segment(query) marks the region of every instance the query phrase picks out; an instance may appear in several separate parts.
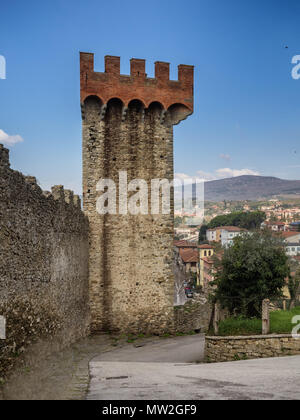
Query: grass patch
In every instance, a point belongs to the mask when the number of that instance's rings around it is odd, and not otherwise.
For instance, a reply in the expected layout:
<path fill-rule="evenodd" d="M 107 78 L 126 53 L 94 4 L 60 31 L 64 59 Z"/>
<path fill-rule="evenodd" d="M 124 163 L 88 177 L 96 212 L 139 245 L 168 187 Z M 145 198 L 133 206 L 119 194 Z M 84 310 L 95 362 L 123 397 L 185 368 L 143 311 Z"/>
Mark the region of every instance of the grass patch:
<path fill-rule="evenodd" d="M 130 334 L 129 334 L 126 341 L 128 342 L 126 343 L 134 343 L 137 339 L 138 337 L 134 335 Z"/>
<path fill-rule="evenodd" d="M 228 318 L 221 322 L 219 326 L 219 336 L 259 335 L 261 335 L 262 331 L 262 323 L 261 319 L 249 319 L 241 317 L 237 317 L 233 318 Z M 276 311 L 270 313 L 270 333 L 275 334 L 291 334 L 294 324 L 292 324 L 292 318 L 297 315 L 300 315 L 300 307 L 297 307 L 289 311 Z M 211 331 L 212 335 L 214 335 Z"/>
<path fill-rule="evenodd" d="M 294 309 L 287 311 L 279 311 L 273 312 L 270 314 L 271 332 L 274 333 L 291 333 L 293 328 L 294 328 L 295 324 L 292 324 L 292 318 L 297 315 L 300 315 L 300 307 L 295 307 Z"/>
<path fill-rule="evenodd" d="M 194 331 L 190 331 L 188 332 L 177 332 L 176 331 L 175 336 L 185 336 L 192 335 L 196 335 L 196 332 Z"/>
<path fill-rule="evenodd" d="M 126 341 L 128 342 L 126 343 L 134 343 L 136 340 L 145 338 L 149 338 L 150 336 L 151 335 L 146 336 L 145 334 L 141 333 L 137 335 L 135 335 L 129 334 Z"/>

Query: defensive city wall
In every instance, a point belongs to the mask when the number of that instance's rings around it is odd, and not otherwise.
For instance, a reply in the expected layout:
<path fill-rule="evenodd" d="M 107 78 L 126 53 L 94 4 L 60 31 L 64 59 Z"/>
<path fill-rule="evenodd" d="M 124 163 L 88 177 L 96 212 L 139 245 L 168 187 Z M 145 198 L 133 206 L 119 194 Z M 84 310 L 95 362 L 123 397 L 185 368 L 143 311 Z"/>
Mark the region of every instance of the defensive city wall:
<path fill-rule="evenodd" d="M 173 181 L 173 126 L 193 113 L 193 66 L 180 65 L 178 69 L 178 81 L 169 80 L 169 63 L 155 63 L 155 78 L 148 78 L 145 72 L 145 60 L 132 59 L 130 76 L 120 75 L 120 59 L 116 57 L 105 57 L 105 73 L 94 72 L 93 54 L 81 53 L 80 61 L 81 103 L 83 138 L 83 212 L 79 197 L 60 186 L 53 187 L 51 192 L 42 191 L 34 177 L 29 177 L 11 169 L 8 150 L 0 144 L 0 316 L 6 319 L 6 328 L 0 324 L 0 379 L 9 371 L 18 355 L 25 353 L 28 347 L 39 342 L 50 348 L 54 342 L 61 348 L 88 334 L 91 328 L 94 332 L 108 331 L 112 332 L 162 334 L 201 328 L 208 323 L 206 310 L 192 306 L 186 310 L 174 308 L 173 238 L 174 232 L 174 198 L 171 192 L 169 213 L 128 214 L 125 210 L 115 214 L 98 214 L 97 201 L 103 192 L 99 188 L 99 180 L 112 179 L 118 186 L 119 172 L 126 172 L 128 180 L 141 179 L 150 184 L 153 179 Z M 203 314 L 204 321 L 194 321 L 195 312 Z M 118 209 L 122 191 L 117 190 Z M 152 204 L 149 196 L 149 210 Z"/>
<path fill-rule="evenodd" d="M 63 347 L 86 335 L 89 330 L 88 273 L 88 221 L 82 211 L 79 197 L 60 186 L 52 187 L 52 193 L 42 191 L 33 177 L 25 177 L 19 172 L 10 169 L 8 150 L 0 144 L 0 315 L 6 317 L 6 340 L 0 339 L 0 378 L 6 374 L 15 362 L 17 356 L 23 353 L 32 343 L 43 342 L 45 348 L 50 347 L 55 342 L 59 347 Z"/>

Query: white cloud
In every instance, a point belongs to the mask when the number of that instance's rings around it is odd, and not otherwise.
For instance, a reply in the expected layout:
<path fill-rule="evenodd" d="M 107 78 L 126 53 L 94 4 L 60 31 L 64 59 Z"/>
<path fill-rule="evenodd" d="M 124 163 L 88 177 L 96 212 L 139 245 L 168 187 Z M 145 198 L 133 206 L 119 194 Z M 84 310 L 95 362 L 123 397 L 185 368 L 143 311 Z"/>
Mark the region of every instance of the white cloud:
<path fill-rule="evenodd" d="M 229 161 L 231 160 L 231 156 L 228 154 L 221 154 L 218 156 L 222 159 Z"/>
<path fill-rule="evenodd" d="M 218 176 L 218 178 L 223 178 L 236 177 L 244 175 L 253 175 L 257 176 L 260 175 L 259 172 L 251 170 L 252 169 L 241 169 L 241 170 L 226 168 L 222 168 L 215 171 Z"/>
<path fill-rule="evenodd" d="M 216 178 L 213 174 L 202 171 L 198 171 L 195 173 L 197 174 L 192 176 L 184 173 L 175 173 L 174 178 L 175 179 L 181 181 L 185 181 L 185 184 L 192 184 L 194 183 L 196 178 L 199 180 L 203 181 L 207 181 L 216 179 Z"/>
<path fill-rule="evenodd" d="M 182 186 L 183 181 L 185 185 L 192 184 L 194 183 L 194 179 L 190 176 L 184 173 L 175 173 L 174 176 L 174 187 Z"/>
<path fill-rule="evenodd" d="M 182 180 L 186 180 L 190 178 L 190 176 L 184 173 L 175 173 L 174 178 L 176 178 Z"/>
<path fill-rule="evenodd" d="M 175 178 L 177 178 L 181 180 L 187 180 L 193 178 L 199 178 L 205 181 L 210 181 L 214 180 L 227 178 L 236 177 L 244 175 L 251 175 L 258 176 L 261 174 L 258 172 L 250 169 L 244 168 L 246 169 L 236 169 L 224 168 L 220 168 L 211 173 L 202 171 L 201 170 L 197 171 L 195 176 L 191 176 L 187 174 L 183 173 L 177 173 L 175 174 Z"/>
<path fill-rule="evenodd" d="M 24 141 L 22 137 L 19 135 L 9 135 L 2 130 L 0 128 L 0 143 L 4 144 L 5 145 L 11 146 Z"/>
<path fill-rule="evenodd" d="M 206 172 L 199 170 L 196 173 L 196 175 L 197 177 L 202 179 L 206 181 L 208 181 L 216 179 L 215 175 L 211 173 Z"/>

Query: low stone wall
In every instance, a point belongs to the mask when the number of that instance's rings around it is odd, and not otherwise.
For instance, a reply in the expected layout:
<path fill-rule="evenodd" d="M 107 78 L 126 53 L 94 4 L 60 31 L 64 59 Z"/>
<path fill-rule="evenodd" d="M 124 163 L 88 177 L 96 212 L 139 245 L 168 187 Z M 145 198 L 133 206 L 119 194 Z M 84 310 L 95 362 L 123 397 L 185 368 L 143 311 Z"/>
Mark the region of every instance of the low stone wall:
<path fill-rule="evenodd" d="M 229 361 L 261 358 L 276 357 L 300 354 L 300 341 L 292 337 L 292 335 L 286 334 L 282 335 L 240 336 L 233 337 L 229 336 L 225 337 L 219 337 L 207 336 L 205 344 L 205 357 L 207 362 L 224 362 Z"/>
<path fill-rule="evenodd" d="M 26 354 L 29 347 L 34 343 L 41 342 L 45 344 L 39 348 L 48 349 L 56 339 L 61 347 L 66 346 L 89 333 L 88 247 L 88 222 L 81 209 L 80 199 L 71 192 L 58 185 L 52 188 L 52 193 L 42 191 L 33 177 L 27 177 L 16 171 L 10 169 L 8 150 L 0 144 L 0 315 L 6 317 L 6 340 L 0 340 L 0 379 L 6 376 L 20 355 Z M 39 357 L 44 356 L 43 351 Z"/>
<path fill-rule="evenodd" d="M 193 299 L 189 301 L 183 306 L 174 306 L 174 318 L 175 332 L 184 333 L 188 333 L 192 331 L 199 330 L 202 332 L 207 332 L 209 327 L 210 322 L 212 313 L 212 306 L 205 297 L 198 297 L 200 298 Z"/>

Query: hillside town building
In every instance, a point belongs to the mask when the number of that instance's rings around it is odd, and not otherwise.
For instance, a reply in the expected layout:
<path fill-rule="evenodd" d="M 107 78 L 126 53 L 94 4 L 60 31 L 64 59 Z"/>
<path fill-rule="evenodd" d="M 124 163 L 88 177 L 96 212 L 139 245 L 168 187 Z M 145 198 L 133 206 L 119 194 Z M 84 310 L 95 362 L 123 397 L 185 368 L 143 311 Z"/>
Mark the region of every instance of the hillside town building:
<path fill-rule="evenodd" d="M 235 226 L 223 226 L 221 227 L 217 227 L 213 229 L 208 229 L 206 234 L 208 242 L 216 242 L 221 243 L 222 246 L 228 246 L 232 245 L 233 241 L 233 239 L 237 236 L 241 235 L 243 233 L 247 231 L 245 230 Z"/>
<path fill-rule="evenodd" d="M 279 221 L 274 222 L 268 221 L 264 221 L 261 225 L 262 228 L 267 228 L 273 231 L 277 232 L 286 231 L 288 230 L 288 225 L 287 227 L 286 223 Z"/>

